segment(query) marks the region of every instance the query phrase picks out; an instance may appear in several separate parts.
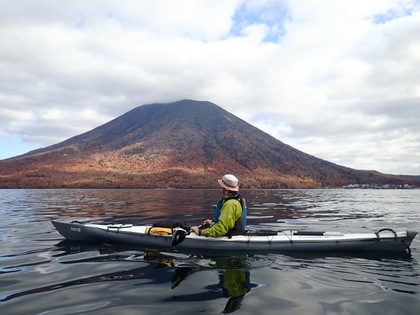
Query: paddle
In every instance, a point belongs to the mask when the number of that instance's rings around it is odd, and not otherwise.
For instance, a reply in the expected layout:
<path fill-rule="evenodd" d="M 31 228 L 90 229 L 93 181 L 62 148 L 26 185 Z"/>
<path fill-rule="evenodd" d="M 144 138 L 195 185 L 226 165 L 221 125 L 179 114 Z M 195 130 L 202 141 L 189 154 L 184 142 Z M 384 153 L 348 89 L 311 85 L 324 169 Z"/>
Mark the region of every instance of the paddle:
<path fill-rule="evenodd" d="M 183 242 L 186 237 L 187 236 L 192 232 L 191 228 L 188 232 L 183 229 L 175 229 L 172 236 L 172 247 L 174 247 Z M 203 224 L 199 225 L 201 226 L 198 226 L 199 229 L 203 227 Z"/>

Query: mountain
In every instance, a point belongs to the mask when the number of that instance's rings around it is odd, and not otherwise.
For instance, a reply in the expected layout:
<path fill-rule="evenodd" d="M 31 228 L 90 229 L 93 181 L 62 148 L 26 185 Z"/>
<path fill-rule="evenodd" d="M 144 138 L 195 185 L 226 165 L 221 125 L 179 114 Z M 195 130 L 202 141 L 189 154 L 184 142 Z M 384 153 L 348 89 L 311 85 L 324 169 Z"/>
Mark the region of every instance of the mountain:
<path fill-rule="evenodd" d="M 56 188 L 63 187 L 110 188 L 217 188 L 216 179 L 227 173 L 234 173 L 240 180 L 242 188 L 301 188 L 334 187 L 352 184 L 389 184 L 398 185 L 415 181 L 372 171 L 360 171 L 338 165 L 304 153 L 278 140 L 212 103 L 189 100 L 183 100 L 174 103 L 164 104 L 151 104 L 140 106 L 113 120 L 92 130 L 69 139 L 63 142 L 16 157 L 0 161 L 0 188 L 18 187 L 25 188 Z"/>
<path fill-rule="evenodd" d="M 415 181 L 420 181 L 420 175 L 397 175 L 402 178 L 411 179 Z"/>

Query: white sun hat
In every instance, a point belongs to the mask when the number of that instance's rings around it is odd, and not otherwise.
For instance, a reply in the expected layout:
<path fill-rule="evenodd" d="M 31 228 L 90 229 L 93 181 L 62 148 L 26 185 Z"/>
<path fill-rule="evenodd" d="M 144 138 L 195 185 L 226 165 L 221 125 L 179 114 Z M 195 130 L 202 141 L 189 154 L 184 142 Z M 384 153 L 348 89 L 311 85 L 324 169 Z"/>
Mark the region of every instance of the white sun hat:
<path fill-rule="evenodd" d="M 239 191 L 238 180 L 234 175 L 230 174 L 227 174 L 223 176 L 221 180 L 218 180 L 219 185 L 224 188 L 230 191 Z"/>

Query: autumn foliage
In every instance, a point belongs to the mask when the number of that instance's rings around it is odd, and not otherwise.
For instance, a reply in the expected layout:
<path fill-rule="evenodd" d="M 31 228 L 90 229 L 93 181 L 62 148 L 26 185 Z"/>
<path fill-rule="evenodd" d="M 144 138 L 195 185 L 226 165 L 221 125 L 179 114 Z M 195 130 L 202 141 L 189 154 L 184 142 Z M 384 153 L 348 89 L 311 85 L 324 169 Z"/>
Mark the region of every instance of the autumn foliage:
<path fill-rule="evenodd" d="M 291 147 L 265 133 L 212 103 L 185 100 L 174 103 L 143 105 L 99 127 L 55 145 L 0 162 L 0 188 L 217 188 L 216 180 L 226 173 L 234 173 L 240 180 L 242 188 L 308 188 L 335 187 L 357 183 L 398 184 L 411 181 L 400 178 L 371 171 L 358 171 L 316 158 Z"/>

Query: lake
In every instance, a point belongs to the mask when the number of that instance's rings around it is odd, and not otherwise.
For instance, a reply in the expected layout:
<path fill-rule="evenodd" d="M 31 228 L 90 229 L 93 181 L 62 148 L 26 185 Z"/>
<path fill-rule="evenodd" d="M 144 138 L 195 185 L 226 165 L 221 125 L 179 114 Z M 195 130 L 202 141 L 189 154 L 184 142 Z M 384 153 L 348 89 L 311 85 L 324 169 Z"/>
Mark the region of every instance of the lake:
<path fill-rule="evenodd" d="M 88 244 L 64 241 L 51 224 L 50 220 L 57 219 L 102 223 L 129 223 L 138 224 L 164 222 L 200 223 L 203 219 L 212 217 L 213 206 L 220 197 L 221 190 L 96 190 L 59 189 L 55 190 L 0 190 L 0 314 L 53 314 L 217 314 L 224 313 L 247 314 L 376 314 L 420 314 L 420 236 L 413 241 L 411 254 L 394 255 L 353 253 L 287 253 L 197 254 L 168 249 L 156 249 L 105 244 Z M 281 230 L 288 229 L 369 232 L 385 228 L 420 231 L 420 190 L 244 190 L 240 192 L 248 202 L 248 226 Z"/>

